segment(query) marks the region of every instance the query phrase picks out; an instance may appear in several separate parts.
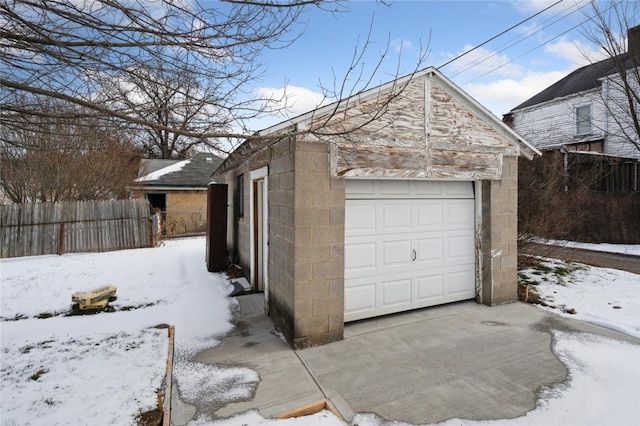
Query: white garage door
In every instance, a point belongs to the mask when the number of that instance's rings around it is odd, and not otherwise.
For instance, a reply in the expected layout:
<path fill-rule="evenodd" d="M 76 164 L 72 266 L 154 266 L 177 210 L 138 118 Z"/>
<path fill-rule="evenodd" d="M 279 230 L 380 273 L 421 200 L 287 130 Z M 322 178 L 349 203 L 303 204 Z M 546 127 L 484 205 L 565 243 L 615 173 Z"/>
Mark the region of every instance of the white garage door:
<path fill-rule="evenodd" d="M 472 182 L 397 181 L 389 180 L 346 180 L 345 242 L 345 321 L 350 321 L 471 298 L 475 298 L 475 256 L 474 195 Z"/>

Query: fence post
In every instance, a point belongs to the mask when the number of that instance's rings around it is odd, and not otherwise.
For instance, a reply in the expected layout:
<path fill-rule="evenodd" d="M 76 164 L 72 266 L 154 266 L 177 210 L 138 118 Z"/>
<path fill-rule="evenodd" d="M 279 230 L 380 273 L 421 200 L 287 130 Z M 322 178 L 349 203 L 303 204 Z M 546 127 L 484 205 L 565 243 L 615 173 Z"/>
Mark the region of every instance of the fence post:
<path fill-rule="evenodd" d="M 64 233 L 65 223 L 61 221 L 60 226 L 59 234 L 58 249 L 58 255 L 62 255 L 64 252 Z"/>

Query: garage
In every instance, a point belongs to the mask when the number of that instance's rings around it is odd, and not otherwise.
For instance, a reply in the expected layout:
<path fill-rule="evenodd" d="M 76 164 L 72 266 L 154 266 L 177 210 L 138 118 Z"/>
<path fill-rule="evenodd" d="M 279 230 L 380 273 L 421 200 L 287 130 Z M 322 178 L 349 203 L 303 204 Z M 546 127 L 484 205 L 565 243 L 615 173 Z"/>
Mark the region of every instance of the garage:
<path fill-rule="evenodd" d="M 345 261 L 344 322 L 475 298 L 475 206 L 473 182 L 463 181 L 395 180 L 368 180 L 352 179 L 345 182 Z"/>
<path fill-rule="evenodd" d="M 214 177 L 228 183 L 228 198 L 244 201 L 228 205 L 227 252 L 257 283 L 264 268 L 265 302 L 271 319 L 292 347 L 300 349 L 344 339 L 345 323 L 431 306 L 472 299 L 488 307 L 517 301 L 517 212 L 519 159 L 541 154 L 493 114 L 431 67 L 275 125 L 247 140 L 226 158 Z M 252 176 L 260 171 L 265 181 L 265 203 L 263 210 L 239 207 L 255 204 Z M 265 241 L 260 258 L 266 267 L 255 267 L 257 242 Z M 262 228 L 252 226 L 261 222 L 261 214 L 266 222 Z M 381 101 L 385 105 L 383 114 L 377 115 Z"/>

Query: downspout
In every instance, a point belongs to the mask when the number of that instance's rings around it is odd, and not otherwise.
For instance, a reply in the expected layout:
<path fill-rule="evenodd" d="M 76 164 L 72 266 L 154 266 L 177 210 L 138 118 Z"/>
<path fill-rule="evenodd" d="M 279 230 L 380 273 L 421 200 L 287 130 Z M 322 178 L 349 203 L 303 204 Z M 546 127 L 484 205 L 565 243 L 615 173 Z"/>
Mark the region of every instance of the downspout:
<path fill-rule="evenodd" d="M 564 192 L 568 192 L 568 153 L 565 146 L 564 145 L 560 147 L 560 151 L 563 155 L 563 168 L 564 188 Z"/>
<path fill-rule="evenodd" d="M 609 108 L 609 97 L 610 83 L 608 79 L 609 78 L 605 78 L 603 82 L 604 88 L 604 100 L 603 98 L 604 104 L 604 130 L 603 139 L 606 139 L 609 131 L 608 127 L 609 121 L 609 115 L 611 114 L 611 110 Z M 605 152 L 606 143 L 603 143 L 603 152 Z"/>

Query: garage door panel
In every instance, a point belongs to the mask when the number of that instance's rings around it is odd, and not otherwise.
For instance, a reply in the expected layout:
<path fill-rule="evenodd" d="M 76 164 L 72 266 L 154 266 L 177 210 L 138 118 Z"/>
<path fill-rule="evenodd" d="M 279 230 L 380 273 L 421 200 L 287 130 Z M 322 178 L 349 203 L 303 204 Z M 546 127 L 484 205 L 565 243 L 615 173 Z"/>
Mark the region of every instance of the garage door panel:
<path fill-rule="evenodd" d="M 385 232 L 412 232 L 412 205 L 409 203 L 395 203 L 387 205 L 380 205 L 380 214 L 383 222 L 378 226 L 378 231 Z"/>
<path fill-rule="evenodd" d="M 385 241 L 380 244 L 381 248 L 381 256 L 379 267 L 383 269 L 391 267 L 402 266 L 410 266 L 411 262 L 411 252 L 412 242 L 409 238 L 404 240 Z"/>
<path fill-rule="evenodd" d="M 412 285 L 410 276 L 406 278 L 389 280 L 381 280 L 379 287 L 381 292 L 380 297 L 381 304 L 379 307 L 383 308 L 396 307 L 401 309 L 405 309 L 398 305 L 406 305 L 406 309 L 410 308 L 411 299 L 411 291 Z"/>
<path fill-rule="evenodd" d="M 365 242 L 363 243 L 353 243 L 345 245 L 345 270 L 346 272 L 363 270 L 376 268 L 376 244 L 372 242 Z"/>
<path fill-rule="evenodd" d="M 416 293 L 415 298 L 417 302 L 431 301 L 440 298 L 444 296 L 444 274 L 435 274 L 437 275 L 421 276 L 416 278 Z"/>
<path fill-rule="evenodd" d="M 475 257 L 475 253 L 474 238 L 469 235 L 463 235 L 461 236 L 449 236 L 447 239 L 448 254 L 447 258 L 453 260 L 459 261 L 461 259 L 469 259 L 474 262 Z"/>
<path fill-rule="evenodd" d="M 358 182 L 354 191 L 348 179 L 346 189 L 345 250 L 345 322 L 475 297 L 475 203 L 472 182 L 381 181 Z"/>
<path fill-rule="evenodd" d="M 439 237 L 416 238 L 416 263 L 427 262 L 442 262 L 444 259 L 444 237 Z"/>
<path fill-rule="evenodd" d="M 396 197 L 408 197 L 411 193 L 411 181 L 393 180 L 382 180 L 378 181 L 373 181 L 377 186 L 377 193 L 381 198 Z"/>
<path fill-rule="evenodd" d="M 433 181 L 429 182 L 425 182 L 413 181 L 414 188 L 413 195 L 417 198 L 444 198 L 445 192 L 444 186 L 441 182 Z"/>
<path fill-rule="evenodd" d="M 427 201 L 423 201 L 416 205 L 416 226 L 417 230 L 427 230 L 440 229 L 444 224 L 443 206 L 441 202 Z"/>
<path fill-rule="evenodd" d="M 471 288 L 469 286 L 469 282 L 473 282 L 475 274 L 473 268 L 469 268 L 465 270 L 455 272 L 451 272 L 447 275 L 448 279 L 448 288 L 447 295 L 464 296 L 471 298 L 475 296 L 475 287 Z"/>
<path fill-rule="evenodd" d="M 447 197 L 466 198 L 474 198 L 473 186 L 466 182 L 463 181 L 459 182 L 454 181 L 450 181 L 444 186 L 444 190 Z"/>
<path fill-rule="evenodd" d="M 359 197 L 375 198 L 376 191 L 375 188 L 375 180 L 359 180 L 350 180 L 348 183 L 348 192 L 350 198 L 361 198 Z"/>
<path fill-rule="evenodd" d="M 446 206 L 446 216 L 448 220 L 447 223 L 447 227 L 453 227 L 458 228 L 463 227 L 466 229 L 473 229 L 475 220 L 473 209 L 473 200 L 447 200 L 449 201 Z"/>
<path fill-rule="evenodd" d="M 345 289 L 344 295 L 345 303 L 345 314 L 351 314 L 356 312 L 371 311 L 375 310 L 376 306 L 376 301 L 377 285 L 375 280 L 357 282 L 352 281 Z"/>
<path fill-rule="evenodd" d="M 350 204 L 348 209 L 345 209 L 345 235 L 347 235 L 347 229 L 348 231 L 348 235 L 358 235 L 375 233 L 377 228 L 377 211 L 375 203 L 358 201 Z"/>

